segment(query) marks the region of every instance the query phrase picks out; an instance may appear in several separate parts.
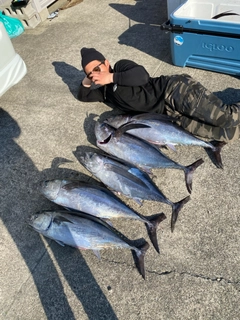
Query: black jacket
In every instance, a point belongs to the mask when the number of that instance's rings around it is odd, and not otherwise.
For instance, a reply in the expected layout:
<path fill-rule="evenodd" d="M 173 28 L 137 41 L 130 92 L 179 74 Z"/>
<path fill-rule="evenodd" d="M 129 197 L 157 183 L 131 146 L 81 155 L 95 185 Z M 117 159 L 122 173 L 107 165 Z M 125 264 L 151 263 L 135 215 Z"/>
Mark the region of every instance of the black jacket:
<path fill-rule="evenodd" d="M 78 100 L 85 102 L 107 102 L 120 109 L 127 112 L 153 112 L 162 113 L 164 108 L 164 93 L 169 77 L 163 76 L 156 78 L 151 78 L 143 66 L 141 66 L 130 60 L 120 60 L 114 65 L 113 72 L 113 83 L 94 89 L 90 87 L 85 87 L 81 84 L 78 94 Z"/>

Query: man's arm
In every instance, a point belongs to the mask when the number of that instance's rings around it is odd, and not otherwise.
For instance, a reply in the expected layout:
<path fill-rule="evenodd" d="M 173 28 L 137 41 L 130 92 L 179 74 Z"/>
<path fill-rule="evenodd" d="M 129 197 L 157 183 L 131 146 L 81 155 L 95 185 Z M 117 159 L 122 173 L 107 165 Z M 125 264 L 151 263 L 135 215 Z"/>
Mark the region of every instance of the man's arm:
<path fill-rule="evenodd" d="M 78 100 L 85 102 L 97 102 L 95 101 L 104 102 L 104 90 L 102 86 L 96 89 L 91 90 L 91 85 L 93 81 L 95 84 L 103 86 L 111 83 L 115 83 L 124 86 L 141 86 L 146 84 L 149 80 L 149 75 L 143 66 L 139 65 L 133 61 L 127 60 L 121 60 L 116 63 L 114 67 L 113 72 L 104 72 L 106 71 L 98 72 L 91 72 L 91 80 L 86 77 L 83 80 L 79 89 L 78 96 Z"/>
<path fill-rule="evenodd" d="M 96 89 L 91 89 L 91 85 L 89 86 L 84 85 L 84 80 L 83 80 L 80 86 L 77 97 L 78 99 L 79 100 L 85 102 L 103 102 L 104 100 L 104 91 L 103 87 L 100 87 Z M 87 80 L 89 80 L 88 78 Z"/>
<path fill-rule="evenodd" d="M 132 61 L 128 60 L 121 60 L 115 64 L 113 72 L 113 82 L 124 86 L 141 86 L 146 84 L 149 80 L 149 75 L 145 68 L 143 66 L 139 65 Z"/>
<path fill-rule="evenodd" d="M 106 85 L 112 83 L 124 86 L 141 86 L 146 84 L 149 80 L 149 75 L 143 66 L 139 65 L 132 61 L 128 60 L 119 60 L 115 65 L 112 72 L 108 71 L 94 72 L 91 73 L 91 81 L 98 85 Z"/>

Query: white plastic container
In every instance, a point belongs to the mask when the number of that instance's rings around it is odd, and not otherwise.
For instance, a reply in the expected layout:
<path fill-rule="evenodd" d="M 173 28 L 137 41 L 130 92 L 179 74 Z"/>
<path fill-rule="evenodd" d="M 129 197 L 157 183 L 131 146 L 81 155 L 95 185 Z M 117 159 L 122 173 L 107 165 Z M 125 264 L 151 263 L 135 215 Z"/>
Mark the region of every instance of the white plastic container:
<path fill-rule="evenodd" d="M 240 14 L 240 0 L 189 0 L 187 1 L 182 1 L 186 3 L 173 12 L 174 17 L 179 18 L 199 19 L 204 20 L 211 20 L 215 16 L 224 12 L 235 13 Z M 240 15 L 226 15 L 219 18 L 218 21 L 240 22 Z"/>
<path fill-rule="evenodd" d="M 187 1 L 188 0 L 167 0 L 167 6 L 168 18 L 170 18 L 170 14 L 181 5 Z"/>
<path fill-rule="evenodd" d="M 20 56 L 15 51 L 11 41 L 5 28 L 2 22 L 0 22 L 0 97 L 11 87 L 19 82 L 23 78 L 27 71 L 26 65 Z"/>

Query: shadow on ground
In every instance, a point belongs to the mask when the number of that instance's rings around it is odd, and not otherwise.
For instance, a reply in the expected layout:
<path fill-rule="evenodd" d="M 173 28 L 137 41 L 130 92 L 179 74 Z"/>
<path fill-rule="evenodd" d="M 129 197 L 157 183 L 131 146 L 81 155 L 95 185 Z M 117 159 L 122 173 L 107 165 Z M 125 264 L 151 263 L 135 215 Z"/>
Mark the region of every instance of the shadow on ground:
<path fill-rule="evenodd" d="M 110 4 L 111 7 L 125 16 L 129 19 L 129 28 L 123 33 L 119 37 L 119 44 L 122 44 L 133 47 L 149 55 L 167 63 L 171 64 L 170 52 L 169 43 L 169 35 L 165 32 L 161 31 L 160 26 L 162 23 L 166 22 L 167 18 L 166 5 L 161 3 L 161 1 L 157 2 L 152 0 L 145 0 L 141 1 L 136 1 L 136 4 L 134 6 L 126 4 Z"/>
<path fill-rule="evenodd" d="M 46 249 L 42 239 L 38 234 L 27 225 L 26 220 L 32 214 L 40 210 L 51 209 L 58 208 L 40 194 L 39 185 L 40 181 L 47 179 L 60 178 L 76 178 L 88 181 L 89 177 L 77 172 L 64 168 L 59 168 L 59 165 L 68 160 L 57 158 L 52 162 L 52 167 L 40 173 L 32 161 L 28 156 L 14 140 L 20 135 L 21 131 L 16 121 L 4 110 L 0 108 L 0 125 L 1 129 L 0 144 L 0 170 L 2 175 L 1 184 L 3 184 L 0 189 L 1 203 L 0 217 L 26 264 L 32 276 L 38 292 L 47 319 L 66 319 L 71 320 L 76 319 L 65 294 L 64 289 L 55 266 L 51 257 Z M 83 257 L 78 250 L 68 247 L 61 247 L 53 241 L 47 240 L 50 246 L 55 259 L 64 277 L 82 305 L 89 319 L 93 320 L 100 319 L 117 319 L 117 318 L 109 302 L 96 281 Z"/>

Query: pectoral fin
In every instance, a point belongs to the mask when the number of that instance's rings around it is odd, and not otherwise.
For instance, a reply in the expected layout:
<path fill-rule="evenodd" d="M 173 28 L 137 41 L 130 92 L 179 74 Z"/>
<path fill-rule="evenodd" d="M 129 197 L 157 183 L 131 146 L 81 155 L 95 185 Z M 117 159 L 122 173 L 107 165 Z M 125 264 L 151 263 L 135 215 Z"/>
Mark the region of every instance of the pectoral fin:
<path fill-rule="evenodd" d="M 135 129 L 146 128 L 150 128 L 151 126 L 145 124 L 137 123 L 133 123 L 129 122 L 129 123 L 124 124 L 117 129 L 115 133 L 115 137 L 119 137 L 127 131 L 130 130 Z"/>
<path fill-rule="evenodd" d="M 62 241 L 56 240 L 55 241 L 55 242 L 62 246 L 66 246 L 65 245 Z"/>
<path fill-rule="evenodd" d="M 132 174 L 128 171 L 127 171 L 121 167 L 113 164 L 105 164 L 105 168 L 108 170 L 112 171 L 121 176 L 122 176 L 131 181 L 133 181 L 137 184 L 138 184 L 143 187 L 146 187 L 146 184 L 136 176 Z"/>
<path fill-rule="evenodd" d="M 73 223 L 73 222 L 66 218 L 62 216 L 56 216 L 55 218 L 54 216 L 53 222 L 59 225 L 64 222 Z"/>
<path fill-rule="evenodd" d="M 101 258 L 100 251 L 98 250 L 93 250 L 93 253 L 96 255 L 99 260 L 101 260 Z"/>
<path fill-rule="evenodd" d="M 174 145 L 170 143 L 167 143 L 166 146 L 170 149 L 176 152 L 176 149 Z"/>

